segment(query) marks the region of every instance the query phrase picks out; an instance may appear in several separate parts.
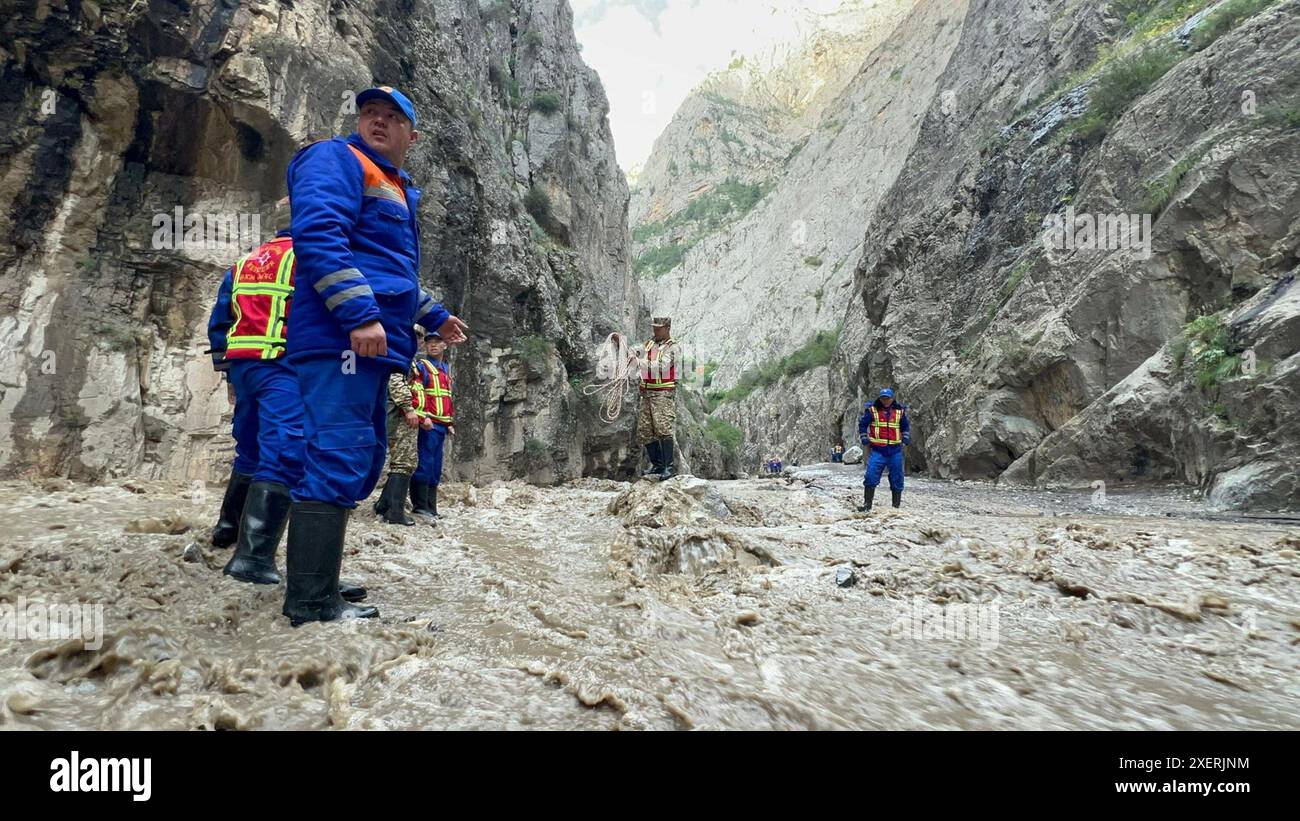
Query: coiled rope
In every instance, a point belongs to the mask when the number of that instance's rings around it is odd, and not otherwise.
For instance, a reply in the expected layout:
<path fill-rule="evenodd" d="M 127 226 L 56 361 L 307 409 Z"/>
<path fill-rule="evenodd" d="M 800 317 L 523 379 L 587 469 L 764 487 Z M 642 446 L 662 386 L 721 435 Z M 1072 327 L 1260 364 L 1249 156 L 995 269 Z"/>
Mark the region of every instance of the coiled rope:
<path fill-rule="evenodd" d="M 601 395 L 600 416 L 607 425 L 616 422 L 621 415 L 622 407 L 633 382 L 640 376 L 636 367 L 638 360 L 635 354 L 630 353 L 623 336 L 612 332 L 597 349 L 597 362 L 594 381 L 582 389 L 585 396 Z"/>

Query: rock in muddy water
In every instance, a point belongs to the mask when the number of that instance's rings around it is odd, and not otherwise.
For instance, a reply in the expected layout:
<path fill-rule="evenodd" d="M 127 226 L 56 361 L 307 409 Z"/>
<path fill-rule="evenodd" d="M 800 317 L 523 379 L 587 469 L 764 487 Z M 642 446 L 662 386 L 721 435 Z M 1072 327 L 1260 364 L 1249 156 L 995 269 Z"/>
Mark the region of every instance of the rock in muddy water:
<path fill-rule="evenodd" d="M 670 528 L 636 527 L 629 528 L 617 538 L 611 548 L 611 571 L 615 577 L 637 584 L 663 574 L 699 576 L 712 571 L 725 571 L 762 565 L 773 566 L 781 564 L 768 550 L 740 535 L 716 528 Z"/>
<path fill-rule="evenodd" d="M 849 567 L 843 566 L 837 569 L 835 577 L 836 584 L 842 588 L 854 586 L 858 580 L 856 575 Z"/>
<path fill-rule="evenodd" d="M 792 471 L 788 469 L 783 473 L 796 480 L 808 483 L 818 480 L 830 479 L 834 472 L 828 469 L 796 469 Z"/>
<path fill-rule="evenodd" d="M 128 521 L 125 527 L 126 533 L 179 535 L 194 529 L 195 523 L 188 515 L 179 511 L 173 511 L 161 517 L 149 516 Z"/>
<path fill-rule="evenodd" d="M 730 511 L 720 493 L 707 481 L 693 477 L 684 477 L 663 483 L 639 482 L 631 485 L 610 502 L 607 511 L 611 514 L 619 517 L 625 526 L 662 527 L 701 526 L 731 517 Z"/>
<path fill-rule="evenodd" d="M 185 546 L 182 555 L 182 560 L 186 562 L 195 563 L 204 563 L 202 551 L 197 542 L 191 542 Z"/>

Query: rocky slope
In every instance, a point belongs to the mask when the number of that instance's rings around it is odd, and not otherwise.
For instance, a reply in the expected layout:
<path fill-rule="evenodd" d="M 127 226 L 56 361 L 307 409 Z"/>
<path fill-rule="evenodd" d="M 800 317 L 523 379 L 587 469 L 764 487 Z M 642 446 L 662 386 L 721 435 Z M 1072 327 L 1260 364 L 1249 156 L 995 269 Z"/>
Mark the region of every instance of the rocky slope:
<path fill-rule="evenodd" d="M 1300 181 L 1293 169 L 1300 142 L 1300 4 L 1293 0 L 1046 2 L 923 2 L 862 68 L 869 93 L 901 69 L 908 93 L 886 95 L 882 108 L 852 104 L 853 82 L 823 117 L 842 117 L 855 149 L 837 158 L 835 142 L 810 140 L 795 160 L 804 165 L 724 235 L 697 244 L 674 273 L 649 288 L 654 301 L 674 287 L 680 312 L 697 300 L 719 334 L 732 338 L 700 353 L 720 355 L 716 384 L 732 389 L 807 341 L 806 329 L 842 324 L 829 366 L 781 379 L 780 368 L 739 402 L 725 402 L 717 413 L 743 428 L 751 461 L 775 447 L 790 460 L 812 458 L 840 435 L 851 441 L 861 400 L 884 383 L 896 386 L 912 409 L 915 431 L 910 464 L 932 475 L 1052 483 L 1176 480 L 1195 484 L 1223 507 L 1300 507 L 1294 475 L 1297 344 L 1289 279 L 1300 262 Z M 852 281 L 825 319 L 816 307 L 826 297 L 781 248 L 804 202 L 821 199 L 850 214 L 860 230 L 836 223 L 853 241 L 831 238 L 807 265 L 843 258 Z M 1109 247 L 1089 246 L 1082 226 L 1115 224 L 1137 218 L 1138 233 Z M 833 187 L 874 150 L 870 171 L 885 178 L 861 206 L 846 191 L 863 192 L 863 175 L 849 188 Z M 1064 221 L 1077 218 L 1079 234 L 1065 243 Z M 824 164 L 840 174 L 817 175 Z"/>
<path fill-rule="evenodd" d="M 1296 342 L 1281 281 L 1297 266 L 1300 178 L 1294 171 L 1300 138 L 1294 113 L 1300 100 L 1300 3 L 1199 3 L 1201 12 L 1152 25 L 1169 4 L 1146 4 L 1150 17 L 1124 17 L 1089 3 L 1050 3 L 1027 15 L 1017 4 L 994 2 L 972 9 L 941 83 L 961 101 L 950 118 L 935 99 L 911 158 L 868 230 L 855 281 L 858 303 L 849 311 L 831 379 L 832 402 L 848 408 L 871 386 L 894 383 L 910 398 L 916 430 L 912 461 L 937 476 L 997 476 L 1021 459 L 1007 479 L 1076 482 L 1178 479 L 1196 483 L 1222 503 L 1247 507 L 1296 507 L 1300 502 L 1290 470 L 1297 437 L 1286 397 L 1295 395 Z M 1110 248 L 1064 247 L 1052 219 L 1100 219 L 1151 215 L 1150 234 Z M 1166 345 L 1186 347 L 1191 328 L 1220 325 L 1227 310 L 1232 333 L 1196 340 L 1188 377 L 1174 375 L 1163 399 L 1155 395 L 1168 374 Z M 1255 341 L 1268 350 L 1270 369 L 1242 375 L 1233 360 Z M 1270 420 L 1235 425 L 1263 406 L 1278 407 Z M 1252 309 L 1238 306 L 1262 289 L 1273 293 Z M 1252 11 L 1225 23 L 1224 9 Z M 1215 403 L 1227 429 L 1215 431 Z"/>
<path fill-rule="evenodd" d="M 630 471 L 630 412 L 613 428 L 596 423 L 572 388 L 589 371 L 592 341 L 645 320 L 637 287 L 627 273 L 627 187 L 615 161 L 602 85 L 579 57 L 565 0 L 301 0 L 295 4 L 202 0 L 189 4 L 69 3 L 53 0 L 30 15 L 9 6 L 3 16 L 3 100 L 8 113 L 0 129 L 0 469 L 5 475 L 60 474 L 86 479 L 128 474 L 177 479 L 219 477 L 229 458 L 227 399 L 203 356 L 205 318 L 222 271 L 239 252 L 233 247 L 158 248 L 156 214 L 260 216 L 261 238 L 270 238 L 270 206 L 283 192 L 285 164 L 309 138 L 348 131 L 355 122 L 348 102 L 355 90 L 385 82 L 407 90 L 421 114 L 421 134 L 408 168 L 425 192 L 422 217 L 424 284 L 473 325 L 472 339 L 453 355 L 459 423 L 451 470 L 462 479 L 522 475 L 545 482 L 593 470 Z"/>

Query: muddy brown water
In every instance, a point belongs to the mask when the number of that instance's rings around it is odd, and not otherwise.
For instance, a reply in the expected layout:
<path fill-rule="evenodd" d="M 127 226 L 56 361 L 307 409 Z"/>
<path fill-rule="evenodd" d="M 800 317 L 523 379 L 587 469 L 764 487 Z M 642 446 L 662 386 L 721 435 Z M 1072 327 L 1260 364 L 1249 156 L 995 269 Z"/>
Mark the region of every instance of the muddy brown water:
<path fill-rule="evenodd" d="M 279 612 L 284 589 L 246 586 L 219 574 L 229 552 L 206 546 L 222 490 L 133 481 L 101 486 L 0 483 L 0 607 L 102 604 L 103 635 L 63 639 L 0 633 L 0 728 L 702 729 L 1300 728 L 1300 531 L 1284 522 L 1223 521 L 1177 490 L 1113 492 L 1099 505 L 1090 492 L 1015 491 L 983 484 L 910 479 L 903 510 L 882 509 L 858 514 L 859 468 L 820 465 L 791 478 L 627 484 L 590 479 L 554 489 L 511 484 L 444 487 L 440 525 L 391 529 L 359 507 L 350 524 L 343 574 L 367 584 L 381 619 L 290 628 Z"/>

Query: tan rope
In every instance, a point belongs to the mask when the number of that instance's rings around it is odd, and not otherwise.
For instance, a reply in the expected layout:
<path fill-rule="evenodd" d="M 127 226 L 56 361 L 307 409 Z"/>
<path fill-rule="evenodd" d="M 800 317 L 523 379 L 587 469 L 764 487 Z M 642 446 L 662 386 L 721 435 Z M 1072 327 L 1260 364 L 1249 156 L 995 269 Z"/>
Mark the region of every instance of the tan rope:
<path fill-rule="evenodd" d="M 635 354 L 629 352 L 625 339 L 619 333 L 611 333 L 597 350 L 596 380 L 582 389 L 585 396 L 601 395 L 600 415 L 602 420 L 608 424 L 616 422 L 621 415 L 622 407 L 632 383 L 638 379 L 639 373 L 634 366 L 638 361 Z"/>

